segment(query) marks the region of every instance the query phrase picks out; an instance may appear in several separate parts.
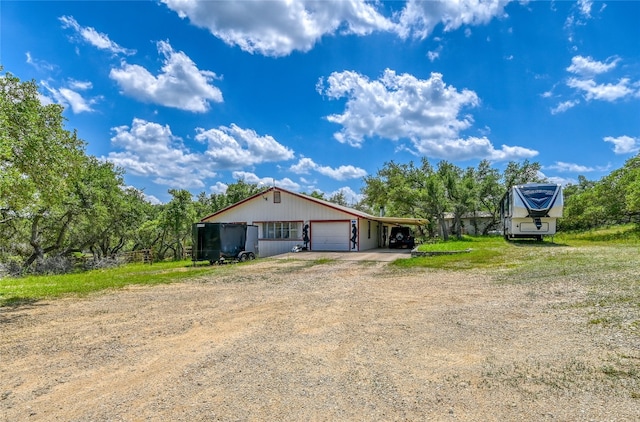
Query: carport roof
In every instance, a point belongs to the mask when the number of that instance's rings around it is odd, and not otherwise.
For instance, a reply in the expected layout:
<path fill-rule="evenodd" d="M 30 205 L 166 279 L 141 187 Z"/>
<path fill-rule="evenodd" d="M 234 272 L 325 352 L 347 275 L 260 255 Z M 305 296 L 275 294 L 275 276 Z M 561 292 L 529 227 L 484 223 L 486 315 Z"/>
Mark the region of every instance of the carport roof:
<path fill-rule="evenodd" d="M 428 223 L 428 219 L 414 218 L 388 217 L 378 217 L 370 216 L 371 220 L 380 222 L 388 224 L 409 225 L 424 225 Z"/>

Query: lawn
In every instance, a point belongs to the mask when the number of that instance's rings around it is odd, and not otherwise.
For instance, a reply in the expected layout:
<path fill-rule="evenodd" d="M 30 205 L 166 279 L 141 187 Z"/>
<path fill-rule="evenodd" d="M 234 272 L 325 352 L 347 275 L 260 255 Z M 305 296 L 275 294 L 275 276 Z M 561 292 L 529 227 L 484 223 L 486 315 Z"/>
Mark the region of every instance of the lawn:
<path fill-rule="evenodd" d="M 176 262 L 162 262 L 151 265 L 138 263 L 130 264 L 115 268 L 96 270 L 71 274 L 57 275 L 30 276 L 18 278 L 8 278 L 0 279 L 0 307 L 14 305 L 31 302 L 47 298 L 54 298 L 69 295 L 83 296 L 93 292 L 108 289 L 120 288 L 129 285 L 149 285 L 169 283 L 197 276 L 229 270 L 225 267 L 209 266 L 193 266 L 191 261 L 178 261 Z"/>
<path fill-rule="evenodd" d="M 447 270 L 468 270 L 491 271 L 498 281 L 506 283 L 541 283 L 554 280 L 561 276 L 584 281 L 594 286 L 593 302 L 630 302 L 640 303 L 640 277 L 637 263 L 640 256 L 640 231 L 632 226 L 621 226 L 611 228 L 579 233 L 562 233 L 541 242 L 526 240 L 507 242 L 501 237 L 465 237 L 459 240 L 421 245 L 420 250 L 446 252 L 471 249 L 469 253 L 420 257 L 395 261 L 392 265 L 398 268 L 429 268 Z M 193 266 L 190 260 L 149 264 L 131 264 L 120 267 L 65 275 L 39 276 L 0 279 L 0 306 L 8 306 L 67 295 L 83 296 L 95 291 L 118 288 L 129 285 L 149 285 L 175 282 L 202 275 L 234 270 L 237 264 L 225 266 Z"/>

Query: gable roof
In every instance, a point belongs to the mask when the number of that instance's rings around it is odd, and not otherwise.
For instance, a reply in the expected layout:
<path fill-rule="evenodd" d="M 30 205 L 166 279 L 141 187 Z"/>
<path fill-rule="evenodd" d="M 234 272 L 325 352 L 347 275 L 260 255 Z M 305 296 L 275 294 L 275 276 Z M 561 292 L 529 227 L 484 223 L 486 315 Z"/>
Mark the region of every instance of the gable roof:
<path fill-rule="evenodd" d="M 228 211 L 247 202 L 249 202 L 258 197 L 262 197 L 266 193 L 273 191 L 280 191 L 317 204 L 326 207 L 331 208 L 346 213 L 355 217 L 391 224 L 424 225 L 428 223 L 428 219 L 391 217 L 377 217 L 361 211 L 307 195 L 294 192 L 278 187 L 274 186 L 255 194 L 236 203 L 215 212 L 201 219 L 203 221 Z"/>

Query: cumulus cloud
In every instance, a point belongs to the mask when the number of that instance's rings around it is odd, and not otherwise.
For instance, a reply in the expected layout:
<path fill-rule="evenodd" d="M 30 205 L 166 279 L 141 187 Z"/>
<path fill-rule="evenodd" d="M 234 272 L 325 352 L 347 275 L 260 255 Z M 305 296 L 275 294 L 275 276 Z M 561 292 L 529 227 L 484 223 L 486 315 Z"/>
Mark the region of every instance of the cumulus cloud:
<path fill-rule="evenodd" d="M 347 204 L 355 204 L 359 202 L 363 199 L 364 195 L 356 193 L 354 190 L 347 186 L 346 186 L 330 193 L 327 197 L 330 198 L 339 194 L 342 194 Z"/>
<path fill-rule="evenodd" d="M 54 103 L 59 104 L 66 108 L 70 107 L 73 113 L 76 114 L 95 111 L 92 106 L 96 104 L 102 97 L 85 98 L 80 91 L 88 90 L 92 88 L 92 83 L 87 81 L 81 81 L 69 80 L 64 87 L 55 88 L 45 81 L 42 81 L 41 84 L 47 93 L 44 103 Z"/>
<path fill-rule="evenodd" d="M 201 128 L 197 129 L 196 140 L 208 143 L 206 154 L 219 168 L 235 168 L 267 162 L 285 161 L 294 158 L 294 152 L 278 142 L 270 135 L 260 136 L 254 131 L 250 129 L 243 129 L 234 124 L 229 127 L 222 127 L 206 130 Z"/>
<path fill-rule="evenodd" d="M 140 101 L 151 103 L 193 112 L 205 112 L 209 110 L 210 102 L 223 102 L 221 90 L 210 83 L 217 77 L 214 72 L 197 69 L 196 64 L 182 51 L 175 52 L 168 41 L 161 41 L 157 43 L 158 52 L 164 56 L 163 66 L 160 73 L 156 76 L 143 67 L 122 62 L 120 68 L 110 70 L 110 78 L 117 82 L 123 94 L 130 96 Z"/>
<path fill-rule="evenodd" d="M 99 49 L 108 51 L 114 54 L 119 54 L 132 55 L 136 53 L 136 51 L 122 47 L 108 37 L 108 35 L 101 33 L 91 27 L 83 27 L 71 16 L 63 16 L 59 18 L 63 28 L 71 28 L 80 38 L 80 39 Z"/>
<path fill-rule="evenodd" d="M 375 9 L 377 4 L 362 0 L 289 1 L 285 0 L 259 1 L 210 1 L 188 0 L 161 0 L 167 7 L 175 12 L 182 18 L 188 18 L 193 25 L 210 30 L 211 34 L 230 45 L 239 47 L 244 51 L 270 56 L 285 56 L 296 50 L 304 52 L 309 51 L 323 36 L 337 33 L 364 35 L 380 30 L 388 31 L 393 29 L 394 24 Z"/>
<path fill-rule="evenodd" d="M 311 158 L 302 157 L 297 163 L 291 166 L 289 170 L 297 174 L 308 174 L 313 171 L 339 181 L 351 179 L 361 178 L 367 175 L 367 172 L 363 169 L 350 165 L 342 165 L 337 168 L 332 168 L 328 166 L 322 166 L 316 163 Z"/>
<path fill-rule="evenodd" d="M 107 159 L 131 173 L 138 176 L 152 177 L 155 183 L 172 187 L 187 188 L 200 188 L 204 187 L 203 179 L 215 177 L 216 173 L 211 168 L 204 155 L 190 152 L 184 145 L 179 137 L 173 135 L 169 126 L 134 118 L 131 126 L 122 126 L 111 128 L 116 133 L 111 139 L 113 145 L 123 151 L 109 153 Z"/>
<path fill-rule="evenodd" d="M 161 0 L 167 7 L 196 26 L 207 29 L 213 35 L 229 45 L 236 46 L 247 52 L 271 56 L 286 56 L 295 51 L 307 52 L 325 36 L 346 35 L 364 36 L 377 31 L 398 34 L 401 38 L 425 39 L 436 25 L 443 24 L 445 31 L 452 31 L 464 25 L 478 25 L 488 23 L 492 18 L 505 16 L 504 7 L 510 0 L 461 0 L 457 1 L 443 0 L 435 1 L 409 0 L 400 11 L 392 14 L 385 13 L 383 3 L 364 0 L 311 0 L 234 1 Z"/>
<path fill-rule="evenodd" d="M 567 69 L 568 72 L 584 76 L 595 75 L 608 72 L 616 67 L 620 59 L 616 58 L 610 59 L 606 62 L 597 61 L 590 57 L 584 57 L 579 55 L 572 58 L 572 63 Z"/>
<path fill-rule="evenodd" d="M 635 91 L 630 85 L 630 80 L 627 78 L 622 78 L 616 83 L 604 83 L 598 84 L 592 79 L 587 79 L 569 78 L 566 85 L 582 92 L 586 100 L 599 100 L 612 102 L 624 97 L 633 95 Z"/>
<path fill-rule="evenodd" d="M 562 113 L 574 107 L 579 104 L 579 100 L 570 100 L 559 103 L 555 108 L 554 106 L 551 110 L 552 115 L 553 114 L 557 114 Z"/>
<path fill-rule="evenodd" d="M 565 69 L 572 75 L 565 80 L 566 86 L 573 89 L 573 96 L 581 96 L 586 102 L 597 101 L 615 102 L 621 99 L 635 97 L 640 98 L 640 82 L 634 82 L 628 77 L 622 77 L 615 80 L 609 76 L 617 67 L 621 59 L 617 57 L 611 57 L 604 61 L 599 61 L 592 58 L 578 55 L 572 58 L 571 64 Z M 575 98 L 560 102 L 549 110 L 554 114 L 559 114 L 577 105 L 581 102 Z M 545 98 L 553 97 L 551 91 L 541 94 Z M 610 81 L 601 81 L 607 77 Z"/>
<path fill-rule="evenodd" d="M 225 194 L 228 188 L 228 185 L 222 182 L 218 181 L 213 185 L 209 187 L 210 191 L 215 194 Z"/>
<path fill-rule="evenodd" d="M 569 163 L 558 161 L 554 164 L 549 166 L 545 166 L 545 169 L 549 169 L 561 172 L 582 173 L 592 172 L 597 171 L 605 171 L 607 168 L 599 167 L 593 167 L 581 165 L 573 163 Z"/>
<path fill-rule="evenodd" d="M 487 138 L 470 137 L 466 139 L 460 137 L 460 132 L 469 128 L 473 122 L 472 116 L 467 114 L 461 115 L 463 109 L 478 106 L 479 99 L 475 92 L 466 89 L 460 90 L 445 84 L 441 74 L 433 72 L 428 80 L 421 80 L 409 74 L 398 74 L 388 68 L 378 80 L 372 80 L 354 71 L 335 72 L 326 79 L 318 82 L 317 91 L 331 99 L 347 98 L 344 113 L 327 116 L 327 120 L 342 126 L 342 130 L 334 134 L 335 140 L 359 148 L 367 138 L 378 137 L 396 141 L 407 138 L 416 151 L 423 155 L 453 160 L 460 160 L 476 158 L 487 158 L 497 160 L 506 160 L 534 157 L 538 152 L 526 148 L 503 145 L 498 151 Z"/>
<path fill-rule="evenodd" d="M 131 126 L 122 126 L 111 128 L 115 134 L 111 139 L 113 145 L 120 150 L 109 153 L 107 159 L 135 175 L 150 177 L 155 183 L 172 187 L 189 188 L 201 188 L 205 186 L 205 181 L 217 176 L 217 171 L 233 168 L 237 169 L 266 162 L 281 161 L 293 158 L 294 153 L 278 143 L 270 136 L 258 136 L 254 131 L 234 126 L 208 130 L 198 129 L 197 140 L 201 142 L 208 141 L 208 149 L 203 152 L 195 152 L 186 147 L 180 137 L 174 135 L 169 126 L 134 118 Z M 225 186 L 217 184 L 214 189 L 226 190 Z"/>
<path fill-rule="evenodd" d="M 402 38 L 411 37 L 421 39 L 426 38 L 438 24 L 444 24 L 444 31 L 453 31 L 464 25 L 478 25 L 485 24 L 496 17 L 505 16 L 504 8 L 509 0 L 489 0 L 485 1 L 471 0 L 449 1 L 450 0 L 432 1 L 409 0 L 400 14 L 398 32 Z"/>
<path fill-rule="evenodd" d="M 615 154 L 631 154 L 636 153 L 640 151 L 640 138 L 627 136 L 613 137 L 608 136 L 604 138 L 604 141 L 614 144 L 614 150 L 613 148 Z"/>
<path fill-rule="evenodd" d="M 243 171 L 234 171 L 232 174 L 233 178 L 237 180 L 243 180 L 247 183 L 262 185 L 266 187 L 271 186 L 275 186 L 283 188 L 289 190 L 293 191 L 297 191 L 300 189 L 300 185 L 288 178 L 279 179 L 275 179 L 271 177 L 259 177 L 254 173 Z"/>

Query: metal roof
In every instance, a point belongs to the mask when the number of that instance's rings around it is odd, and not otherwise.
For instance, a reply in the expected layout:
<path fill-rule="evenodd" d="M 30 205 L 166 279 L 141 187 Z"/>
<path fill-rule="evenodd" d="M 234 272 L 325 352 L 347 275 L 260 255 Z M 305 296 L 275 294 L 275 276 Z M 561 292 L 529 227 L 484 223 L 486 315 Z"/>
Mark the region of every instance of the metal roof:
<path fill-rule="evenodd" d="M 428 219 L 420 218 L 384 217 L 374 216 L 359 210 L 343 206 L 307 195 L 294 192 L 278 187 L 271 187 L 243 200 L 222 209 L 200 220 L 203 221 L 253 199 L 254 198 L 262 195 L 267 192 L 275 190 L 282 191 L 287 193 L 319 204 L 320 205 L 336 209 L 345 212 L 354 216 L 388 224 L 409 225 L 423 225 L 428 223 Z"/>

